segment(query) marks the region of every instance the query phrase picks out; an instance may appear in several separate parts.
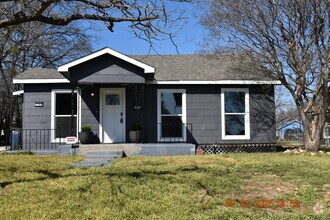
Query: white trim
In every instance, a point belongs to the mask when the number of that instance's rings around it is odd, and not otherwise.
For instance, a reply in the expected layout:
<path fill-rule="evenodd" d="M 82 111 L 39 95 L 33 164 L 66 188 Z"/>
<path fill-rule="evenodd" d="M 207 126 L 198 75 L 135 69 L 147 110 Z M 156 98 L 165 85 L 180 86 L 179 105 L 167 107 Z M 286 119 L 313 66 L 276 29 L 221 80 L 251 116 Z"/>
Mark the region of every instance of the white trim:
<path fill-rule="evenodd" d="M 103 143 L 104 142 L 103 137 L 103 129 L 102 125 L 103 121 L 103 97 L 104 93 L 112 92 L 116 92 L 120 91 L 122 94 L 123 115 L 123 135 L 124 139 L 123 142 L 126 143 L 126 88 L 100 88 L 99 95 L 99 113 L 100 111 L 99 119 L 100 117 L 99 126 L 99 138 L 101 143 Z"/>
<path fill-rule="evenodd" d="M 249 140 L 250 138 L 250 115 L 249 96 L 249 89 L 247 88 L 222 88 L 221 91 L 221 121 L 222 139 L 225 140 Z M 233 115 L 236 115 L 241 114 L 245 115 L 245 121 L 244 119 L 245 125 L 245 135 L 226 135 L 225 132 L 225 110 L 224 93 L 226 92 L 245 92 L 245 113 L 233 113 Z"/>
<path fill-rule="evenodd" d="M 13 84 L 35 84 L 52 83 L 69 83 L 69 80 L 65 79 L 13 79 Z"/>
<path fill-rule="evenodd" d="M 78 65 L 82 63 L 100 56 L 105 54 L 109 54 L 127 62 L 144 69 L 144 73 L 153 73 L 155 72 L 155 68 L 153 67 L 138 61 L 123 54 L 109 48 L 105 48 L 99 51 L 98 51 L 86 56 L 79 59 L 71 62 L 62 66 L 58 67 L 58 71 L 61 72 L 68 72 L 70 67 L 72 67 Z"/>
<path fill-rule="evenodd" d="M 56 101 L 55 103 L 56 98 L 56 94 L 59 93 L 70 93 L 73 91 L 70 89 L 52 89 L 51 92 L 51 141 L 52 143 L 62 141 L 60 142 L 65 142 L 65 138 L 56 138 L 55 140 L 55 121 Z M 77 114 L 73 116 L 75 116 L 77 117 L 77 121 L 79 116 Z M 78 137 L 78 129 L 75 130 L 77 130 L 76 136 Z M 77 90 L 74 90 L 75 93 L 77 93 Z M 66 116 L 64 115 L 63 115 L 64 117 Z M 69 116 L 71 116 L 70 114 Z M 78 124 L 77 127 L 78 128 Z"/>
<path fill-rule="evenodd" d="M 197 81 L 183 80 L 164 81 L 160 80 L 156 81 L 157 80 L 152 80 L 154 81 L 146 82 L 146 84 L 184 84 L 182 85 L 191 84 L 212 84 L 233 85 L 237 84 L 242 85 L 248 84 L 246 85 L 270 84 L 278 85 L 282 83 L 278 80 L 270 81 L 264 81 L 246 80 L 226 80 L 204 81 L 203 80 L 201 81 L 195 80 Z"/>
<path fill-rule="evenodd" d="M 157 92 L 157 140 L 160 141 L 167 141 L 167 138 L 162 138 L 161 135 L 161 130 L 159 126 L 161 122 L 161 93 L 166 92 L 171 93 L 182 93 L 182 112 L 181 116 L 182 120 L 185 126 L 186 122 L 186 89 L 158 89 Z M 184 143 L 187 139 L 186 130 L 188 129 L 184 128 L 183 131 L 183 138 L 179 138 L 176 140 L 180 141 L 184 141 Z M 168 140 L 173 140 L 173 138 L 168 138 Z"/>
<path fill-rule="evenodd" d="M 11 94 L 13 94 L 13 96 L 17 96 L 23 94 L 24 94 L 24 90 L 18 90 L 20 91 L 15 91 Z"/>
<path fill-rule="evenodd" d="M 77 117 L 78 121 L 78 132 L 82 131 L 81 130 L 81 119 L 82 115 L 80 114 L 82 114 L 81 103 L 82 98 L 80 97 L 82 96 L 81 93 L 82 92 L 81 88 L 78 88 L 77 91 L 77 96 L 78 94 L 77 101 L 78 102 L 77 105 L 78 119 Z"/>

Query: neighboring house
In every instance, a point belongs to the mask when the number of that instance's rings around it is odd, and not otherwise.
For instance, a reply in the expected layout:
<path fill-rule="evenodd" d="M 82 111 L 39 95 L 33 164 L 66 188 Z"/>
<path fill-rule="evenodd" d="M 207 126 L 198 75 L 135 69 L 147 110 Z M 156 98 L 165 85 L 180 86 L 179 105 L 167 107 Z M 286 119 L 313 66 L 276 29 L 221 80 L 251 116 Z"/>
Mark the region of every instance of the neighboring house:
<path fill-rule="evenodd" d="M 30 144 L 28 130 L 40 129 L 39 134 L 43 134 L 40 141 L 54 143 L 62 141 L 66 136 L 76 136 L 82 124 L 90 124 L 96 136 L 96 143 L 129 143 L 129 131 L 137 127 L 141 127 L 142 136 L 141 143 L 166 143 L 170 146 L 180 149 L 180 142 L 201 145 L 247 144 L 251 145 L 266 144 L 271 145 L 276 143 L 275 120 L 274 85 L 280 83 L 269 76 L 268 71 L 260 71 L 252 61 L 231 56 L 221 55 L 142 55 L 126 56 L 107 47 L 91 54 L 54 69 L 30 69 L 17 76 L 13 82 L 24 85 L 23 122 L 22 129 L 28 131 L 23 137 L 23 148 Z M 148 144 L 149 148 L 159 146 Z"/>
<path fill-rule="evenodd" d="M 288 140 L 299 141 L 303 140 L 303 136 L 304 128 L 302 124 L 303 123 L 298 120 L 294 120 L 284 125 L 277 130 L 277 134 L 278 140 Z M 330 115 L 328 112 L 327 114 L 327 121 L 325 125 L 323 134 L 322 145 L 330 145 Z"/>
<path fill-rule="evenodd" d="M 278 139 L 281 140 L 301 140 L 303 136 L 303 126 L 301 122 L 297 120 L 294 120 L 280 127 L 277 132 L 278 134 Z"/>

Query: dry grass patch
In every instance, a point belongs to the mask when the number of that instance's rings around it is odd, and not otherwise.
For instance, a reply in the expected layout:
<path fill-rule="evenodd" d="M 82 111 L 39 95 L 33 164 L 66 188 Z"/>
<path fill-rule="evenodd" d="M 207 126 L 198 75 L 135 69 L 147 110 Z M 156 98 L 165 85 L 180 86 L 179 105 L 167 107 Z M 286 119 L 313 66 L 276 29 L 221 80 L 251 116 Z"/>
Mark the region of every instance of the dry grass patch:
<path fill-rule="evenodd" d="M 220 155 L 216 156 L 212 155 L 213 156 L 200 156 L 182 157 L 173 157 L 169 159 L 169 163 L 175 164 L 178 165 L 205 165 L 219 163 L 227 163 L 234 164 L 238 162 L 238 160 L 234 158 L 221 156 Z"/>
<path fill-rule="evenodd" d="M 291 193 L 297 187 L 293 184 L 288 182 L 286 182 L 280 177 L 274 174 L 267 174 L 255 173 L 250 176 L 252 178 L 243 180 L 244 184 L 241 188 L 243 190 L 243 194 L 239 195 L 246 198 L 253 199 L 275 199 L 283 196 L 284 195 Z"/>

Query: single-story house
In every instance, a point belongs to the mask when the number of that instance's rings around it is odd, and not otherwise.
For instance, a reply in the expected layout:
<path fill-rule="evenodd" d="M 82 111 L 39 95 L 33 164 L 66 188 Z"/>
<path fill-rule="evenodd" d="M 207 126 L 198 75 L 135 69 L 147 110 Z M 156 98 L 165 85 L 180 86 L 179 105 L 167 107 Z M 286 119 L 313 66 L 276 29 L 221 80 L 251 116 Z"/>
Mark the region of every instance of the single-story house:
<path fill-rule="evenodd" d="M 301 121 L 297 120 L 293 120 L 293 121 L 287 123 L 280 127 L 277 131 L 277 136 L 278 140 L 303 141 L 303 137 L 304 127 Z M 327 116 L 327 121 L 324 128 L 322 141 L 321 142 L 322 145 L 326 145 L 329 146 L 330 144 L 330 115 L 328 111 Z"/>
<path fill-rule="evenodd" d="M 280 127 L 278 130 L 278 139 L 281 140 L 301 140 L 303 136 L 303 127 L 302 122 L 301 122 L 298 120 L 293 120 Z"/>
<path fill-rule="evenodd" d="M 66 137 L 71 136 L 77 137 L 82 125 L 89 124 L 95 135 L 92 144 L 130 143 L 129 132 L 138 128 L 141 132 L 141 137 L 137 142 L 147 144 L 149 148 L 156 147 L 162 144 L 176 148 L 180 148 L 180 143 L 192 144 L 196 146 L 207 145 L 257 145 L 270 146 L 276 143 L 274 86 L 280 82 L 273 79 L 266 70 L 261 71 L 255 62 L 238 56 L 226 55 L 136 55 L 128 56 L 107 47 L 54 69 L 44 68 L 36 68 L 30 69 L 20 74 L 13 80 L 14 84 L 24 84 L 23 99 L 23 124 L 22 147 L 45 146 L 49 143 L 62 143 Z M 35 133 L 39 131 L 39 136 L 32 137 Z"/>

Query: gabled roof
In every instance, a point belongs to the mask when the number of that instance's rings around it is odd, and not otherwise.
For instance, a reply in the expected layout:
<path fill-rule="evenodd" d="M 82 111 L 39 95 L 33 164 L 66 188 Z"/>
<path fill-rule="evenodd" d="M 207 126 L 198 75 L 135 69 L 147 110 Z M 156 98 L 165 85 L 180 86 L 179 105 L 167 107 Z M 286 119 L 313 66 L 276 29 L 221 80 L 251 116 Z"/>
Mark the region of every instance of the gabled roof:
<path fill-rule="evenodd" d="M 251 60 L 245 57 L 229 55 L 217 55 L 195 54 L 177 54 L 175 55 L 133 55 L 132 58 L 154 66 L 156 69 L 155 80 L 178 81 L 182 80 L 185 81 L 222 81 L 226 80 L 233 81 L 231 80 L 248 81 L 276 81 L 267 70 L 261 70 L 257 64 Z"/>
<path fill-rule="evenodd" d="M 153 73 L 155 72 L 155 68 L 151 66 L 136 60 L 130 57 L 116 51 L 112 49 L 108 48 L 104 48 L 97 51 L 78 59 L 70 62 L 66 64 L 59 67 L 58 66 L 58 71 L 61 72 L 69 72 L 69 68 L 73 67 L 87 61 L 106 54 L 109 54 L 120 59 L 144 69 L 144 73 Z"/>
<path fill-rule="evenodd" d="M 298 124 L 302 125 L 302 122 L 296 119 L 294 120 L 293 120 L 280 127 L 278 130 L 280 130 L 294 123 L 300 123 Z"/>
<path fill-rule="evenodd" d="M 194 54 L 184 55 L 180 54 L 176 55 L 134 55 L 128 56 L 115 51 L 109 48 L 105 48 L 91 54 L 71 62 L 62 66 L 57 69 L 30 69 L 20 74 L 14 79 L 14 83 L 41 83 L 40 79 L 45 83 L 66 83 L 70 82 L 59 72 L 64 72 L 69 71 L 69 68 L 91 59 L 95 58 L 104 54 L 110 54 L 142 68 L 143 68 L 145 73 L 149 73 L 154 74 L 154 81 L 150 83 L 167 84 L 280 84 L 280 82 L 272 77 L 269 71 L 263 69 L 255 62 L 242 56 L 224 55 L 206 55 Z"/>

